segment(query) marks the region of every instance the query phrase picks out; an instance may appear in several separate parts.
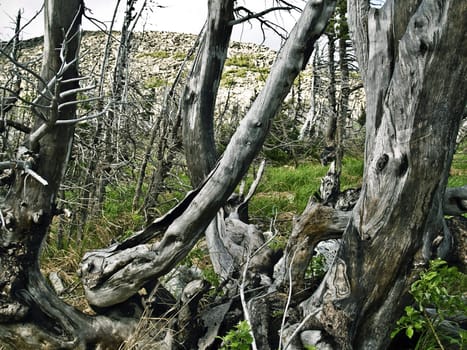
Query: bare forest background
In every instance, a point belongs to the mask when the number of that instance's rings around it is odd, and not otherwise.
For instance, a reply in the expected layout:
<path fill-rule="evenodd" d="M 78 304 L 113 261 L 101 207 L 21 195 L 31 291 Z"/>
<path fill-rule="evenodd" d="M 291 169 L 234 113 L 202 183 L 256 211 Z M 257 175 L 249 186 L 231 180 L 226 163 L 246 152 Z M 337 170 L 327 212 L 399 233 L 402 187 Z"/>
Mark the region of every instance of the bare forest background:
<path fill-rule="evenodd" d="M 361 253 L 374 235 L 372 227 L 385 227 L 394 208 L 401 218 L 410 196 L 402 188 L 408 168 L 417 168 L 419 150 L 412 150 L 410 161 L 403 151 L 375 136 L 391 108 L 392 88 L 375 88 L 370 76 L 379 68 L 360 70 L 359 52 L 350 36 L 348 3 L 343 1 L 306 5 L 303 11 L 317 17 L 314 29 L 299 50 L 305 62 L 298 62 L 285 81 L 295 74 L 273 119 L 249 121 L 274 66 L 281 66 L 288 34 L 276 24 L 240 6 L 233 10 L 233 1 L 211 1 L 210 19 L 200 35 L 163 32 L 137 32 L 133 30 L 141 15 L 128 0 L 122 27 L 93 32 L 76 30 L 78 14 L 72 14 L 68 28 L 62 27 L 57 69 L 46 79 L 43 63 L 48 51 L 43 37 L 20 41 L 21 13 L 17 17 L 17 36 L 0 44 L 0 186 L 3 262 L 37 260 L 44 283 L 20 272 L 17 280 L 6 270 L 1 273 L 4 313 L 0 313 L 0 349 L 47 347 L 55 348 L 188 349 L 383 349 L 414 348 L 426 341 L 440 349 L 462 349 L 467 339 L 465 327 L 467 172 L 467 113 L 464 90 L 457 92 L 464 105 L 452 107 L 456 118 L 446 130 L 445 156 L 431 162 L 439 171 L 420 170 L 432 191 L 425 195 L 422 188 L 414 191 L 414 214 L 413 232 L 422 232 L 401 250 L 399 269 L 387 270 L 380 292 L 369 287 L 371 278 L 357 288 L 351 279 L 366 276 L 377 263 L 377 254 L 351 260 L 352 248 Z M 400 320 L 405 306 L 419 302 L 411 284 L 424 274 L 416 261 L 426 269 L 436 256 L 448 260 L 453 269 L 439 262 L 434 289 L 456 275 L 448 294 L 457 296 L 447 304 L 458 311 L 444 315 L 436 300 L 422 305 L 413 324 Z M 258 21 L 284 39 L 284 46 L 279 53 L 261 45 L 229 41 L 220 34 L 226 27 L 249 20 Z M 60 181 L 41 176 L 39 164 L 56 163 L 38 156 L 50 148 L 61 160 L 54 170 Z M 232 169 L 246 167 L 238 183 L 216 173 L 232 153 Z M 217 195 L 221 209 L 203 204 L 205 187 L 218 186 L 233 190 Z M 56 186 L 56 193 L 33 210 L 29 200 L 36 189 Z M 264 134 L 250 135 L 233 148 L 231 143 L 246 126 L 255 129 L 267 124 L 264 144 L 257 146 Z M 14 243 L 43 230 L 43 239 L 30 239 L 32 255 L 24 259 Z M 225 55 L 225 62 L 203 67 L 209 45 Z M 178 218 L 184 218 L 193 204 L 201 218 L 176 226 Z M 278 1 L 275 7 L 265 11 L 302 11 L 285 1 Z M 375 325 L 375 340 L 359 338 L 364 326 Z M 383 176 L 386 168 L 398 179 L 383 179 L 373 192 L 373 176 Z M 20 228 L 20 216 L 30 209 L 31 228 Z M 22 326 L 16 327 L 24 317 L 33 336 L 26 341 Z M 72 136 L 50 130 L 75 124 Z M 361 230 L 370 232 L 356 244 L 349 237 Z M 381 210 L 370 197 L 380 198 L 393 209 Z M 61 300 L 80 312 L 48 312 L 46 308 L 68 310 Z M 400 251 L 386 241 L 384 255 Z M 383 90 L 388 100 L 368 93 Z M 416 84 L 406 91 L 419 98 Z M 382 147 L 384 155 L 372 156 L 371 152 Z M 460 58 L 466 52 L 464 40 L 460 45 Z M 385 62 L 381 71 L 398 65 Z M 373 2 L 371 14 L 383 5 Z M 172 225 L 186 233 L 172 234 Z M 347 298 L 359 306 L 348 309 Z M 66 77 L 76 64 L 76 76 Z M 150 265 L 152 261 L 165 260 L 167 264 Z M 396 171 L 391 166 L 392 156 L 398 163 Z M 360 300 L 370 288 L 368 301 Z M 351 312 L 361 315 L 349 322 Z M 418 134 L 413 139 L 430 143 Z M 55 293 L 61 301 L 45 295 Z M 448 236 L 455 243 L 444 245 Z M 213 118 L 203 122 L 203 113 Z M 41 329 L 44 320 L 52 325 Z M 396 205 L 399 194 L 404 204 Z"/>

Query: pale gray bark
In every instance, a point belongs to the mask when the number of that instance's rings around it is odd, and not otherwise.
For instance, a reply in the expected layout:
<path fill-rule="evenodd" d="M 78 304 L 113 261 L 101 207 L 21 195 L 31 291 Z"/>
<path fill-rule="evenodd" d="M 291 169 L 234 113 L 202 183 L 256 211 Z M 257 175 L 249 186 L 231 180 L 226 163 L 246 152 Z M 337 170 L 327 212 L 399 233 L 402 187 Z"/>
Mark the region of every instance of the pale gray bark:
<path fill-rule="evenodd" d="M 320 58 L 319 47 L 318 43 L 315 44 L 314 53 L 312 67 L 313 71 L 311 79 L 311 89 L 310 106 L 308 111 L 306 115 L 306 119 L 300 131 L 299 140 L 305 140 L 314 136 L 315 131 L 318 127 L 317 123 L 319 112 L 318 103 L 318 99 L 317 99 L 321 83 L 319 73 Z"/>
<path fill-rule="evenodd" d="M 316 314 L 309 322 L 317 324 L 334 339 L 336 349 L 385 349 L 390 340 L 389 333 L 403 308 L 408 289 L 417 274 L 417 266 L 422 265 L 437 252 L 432 240 L 444 229 L 441 207 L 459 124 L 467 98 L 461 92 L 467 88 L 467 43 L 465 39 L 467 3 L 456 1 L 387 1 L 381 10 L 369 9 L 366 1 L 352 0 L 350 4 L 351 24 L 367 96 L 367 130 L 365 160 L 366 164 L 362 194 L 343 237 L 343 241 L 334 263 L 320 287 L 308 301 L 302 305 L 304 316 Z"/>
<path fill-rule="evenodd" d="M 202 43 L 197 54 L 191 73 L 182 98 L 181 115 L 183 123 L 183 137 L 185 156 L 191 181 L 194 186 L 198 186 L 212 169 L 218 158 L 214 137 L 214 113 L 215 103 L 225 61 L 227 55 L 232 27 L 230 23 L 233 19 L 234 1 L 230 0 L 214 0 L 208 2 L 208 17 L 202 37 Z M 233 259 L 227 250 L 220 236 L 225 232 L 225 224 L 223 220 L 223 214 L 219 213 L 216 218 L 205 230 L 206 240 L 215 272 L 223 278 L 227 278 L 234 268 Z"/>
<path fill-rule="evenodd" d="M 214 137 L 214 108 L 221 77 L 228 49 L 232 27 L 229 23 L 233 18 L 234 0 L 210 0 L 208 4 L 208 16 L 201 46 L 195 60 L 191 74 L 183 96 L 181 112 L 183 123 L 183 139 L 187 163 L 192 183 L 195 186 L 199 185 L 214 166 L 217 160 L 217 155 Z"/>

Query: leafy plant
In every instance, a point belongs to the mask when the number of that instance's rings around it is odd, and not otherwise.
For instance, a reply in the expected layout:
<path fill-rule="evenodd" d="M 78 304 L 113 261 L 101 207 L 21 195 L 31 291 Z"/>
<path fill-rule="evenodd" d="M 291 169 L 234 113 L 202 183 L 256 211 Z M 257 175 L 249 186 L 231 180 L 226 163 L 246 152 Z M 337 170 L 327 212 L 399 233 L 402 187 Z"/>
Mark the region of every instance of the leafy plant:
<path fill-rule="evenodd" d="M 304 345 L 305 350 L 317 350 L 317 347 L 313 345 Z"/>
<path fill-rule="evenodd" d="M 249 350 L 252 343 L 253 339 L 250 333 L 250 327 L 246 320 L 241 321 L 223 337 L 219 337 L 222 339 L 222 345 L 221 350 Z"/>
<path fill-rule="evenodd" d="M 326 260 L 324 255 L 320 254 L 317 255 L 312 257 L 310 264 L 309 264 L 305 273 L 306 278 L 312 278 L 318 280 L 322 279 L 324 276 L 326 272 Z"/>
<path fill-rule="evenodd" d="M 430 261 L 430 266 L 425 272 L 421 273 L 420 278 L 411 285 L 410 292 L 415 301 L 414 305 L 405 307 L 405 315 L 398 320 L 396 329 L 392 332 L 391 337 L 395 337 L 400 331 L 404 330 L 407 337 L 411 339 L 417 332 L 420 336 L 415 349 L 425 350 L 446 349 L 448 344 L 462 348 L 467 342 L 467 331 L 460 328 L 454 320 L 456 316 L 467 314 L 467 307 L 465 291 L 467 290 L 467 275 L 462 273 L 455 267 L 448 266 L 446 262 L 440 259 Z M 457 335 L 453 334 L 452 330 L 457 330 Z M 434 309 L 434 312 L 428 312 L 429 308 Z"/>

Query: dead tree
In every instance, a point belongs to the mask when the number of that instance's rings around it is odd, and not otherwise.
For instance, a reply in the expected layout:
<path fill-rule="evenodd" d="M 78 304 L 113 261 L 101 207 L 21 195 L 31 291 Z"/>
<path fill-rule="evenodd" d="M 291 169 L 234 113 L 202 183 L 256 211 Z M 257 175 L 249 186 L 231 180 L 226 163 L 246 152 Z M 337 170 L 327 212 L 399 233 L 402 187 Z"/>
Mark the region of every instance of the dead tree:
<path fill-rule="evenodd" d="M 84 7 L 81 1 L 67 2 L 48 0 L 46 4 L 46 29 L 43 71 L 41 76 L 42 90 L 33 105 L 39 121 L 29 136 L 27 150 L 18 156 L 15 178 L 6 201 L 2 205 L 3 230 L 0 257 L 3 268 L 0 275 L 2 283 L 0 336 L 3 345 L 11 348 L 34 349 L 41 346 L 65 349 L 101 347 L 113 349 L 126 338 L 136 325 L 137 316 L 87 316 L 64 304 L 49 287 L 40 273 L 38 258 L 39 250 L 55 212 L 55 200 L 71 148 L 74 125 L 79 119 L 75 118 L 75 94 L 79 91 L 76 64 L 79 38 L 78 31 L 81 13 Z M 267 134 L 270 122 L 277 112 L 298 73 L 303 69 L 311 53 L 314 43 L 321 34 L 334 7 L 333 1 L 319 3 L 309 2 L 278 57 L 265 86 L 230 142 L 223 156 L 204 181 L 176 207 L 165 216 L 127 240 L 102 250 L 86 253 L 79 270 L 89 303 L 101 308 L 112 307 L 128 300 L 142 287 L 167 273 L 188 253 L 234 190 L 258 152 Z M 210 1 L 211 8 L 219 8 L 229 1 Z M 158 242 L 148 242 L 158 234 L 162 236 Z"/>
<path fill-rule="evenodd" d="M 87 344 L 96 343 L 99 338 L 105 339 L 110 329 L 119 330 L 112 339 L 108 339 L 107 344 L 112 347 L 124 339 L 134 324 L 100 316 L 92 318 L 77 311 L 60 300 L 47 284 L 39 269 L 39 252 L 51 221 L 56 212 L 55 200 L 70 154 L 75 122 L 76 94 L 84 90 L 77 85 L 80 79 L 77 69 L 79 41 L 79 28 L 84 5 L 80 0 L 63 2 L 50 0 L 45 3 L 45 20 L 44 57 L 41 75 L 37 76 L 40 81 L 38 96 L 32 103 L 32 109 L 37 121 L 18 153 L 13 172 L 13 180 L 8 195 L 1 206 L 2 225 L 0 259 L 1 263 L 0 332 L 3 346 L 11 348 L 32 349 L 41 346 L 66 349 L 82 348 Z"/>
<path fill-rule="evenodd" d="M 14 177 L 9 194 L 1 208 L 2 227 L 0 261 L 5 268 L 0 273 L 0 337 L 5 347 L 27 349 L 42 347 L 66 349 L 85 348 L 116 348 L 135 328 L 142 309 L 136 307 L 123 315 L 120 311 L 138 297 L 141 289 L 150 290 L 188 254 L 213 220 L 230 227 L 230 236 L 218 236 L 238 275 L 225 275 L 237 281 L 242 313 L 253 327 L 254 347 L 264 349 L 273 348 L 268 337 L 272 296 L 284 302 L 295 315 L 285 313 L 281 331 L 283 348 L 302 348 L 311 344 L 304 335 L 314 332 L 333 349 L 385 349 L 392 324 L 402 309 L 407 290 L 417 271 L 432 255 L 448 252 L 451 242 L 442 215 L 446 181 L 465 99 L 458 93 L 466 88 L 466 44 L 464 40 L 466 5 L 456 0 L 389 2 L 380 10 L 368 9 L 367 0 L 351 0 L 352 21 L 368 99 L 365 179 L 360 199 L 352 212 L 343 212 L 311 202 L 296 223 L 279 272 L 275 281 L 258 281 L 259 294 L 248 288 L 249 272 L 265 268 L 255 259 L 264 242 L 254 228 L 238 219 L 234 210 L 226 217 L 219 217 L 220 210 L 225 205 L 263 144 L 271 122 L 299 72 L 304 68 L 334 8 L 335 1 L 309 1 L 285 44 L 279 53 L 264 87 L 240 124 L 221 158 L 216 162 L 204 158 L 206 167 L 193 170 L 196 187 L 176 207 L 131 237 L 106 248 L 86 253 L 79 268 L 86 296 L 99 315 L 87 316 L 64 304 L 45 282 L 39 270 L 38 254 L 55 211 L 55 199 L 71 147 L 76 104 L 75 93 L 80 91 L 76 67 L 77 35 L 82 3 L 48 0 L 46 4 L 46 32 L 42 89 L 33 105 L 38 121 L 28 138 L 25 149 L 14 162 Z M 321 240 L 342 235 L 342 245 L 322 284 L 313 295 L 302 293 L 298 299 L 279 292 L 281 280 L 291 291 L 302 288 L 301 280 L 315 244 Z M 212 63 L 215 74 L 209 79 L 218 79 L 222 67 L 225 48 L 214 45 L 229 40 L 217 30 L 236 23 L 231 18 L 232 0 L 211 0 L 208 24 L 212 31 L 203 44 L 220 50 Z M 202 62 L 197 61 L 183 108 L 208 108 L 217 95 L 204 73 Z M 214 342 L 221 323 L 233 302 L 233 298 L 207 311 L 193 322 L 205 322 L 201 329 L 208 331 L 198 339 L 189 338 L 190 347 L 206 348 Z M 181 296 L 180 321 L 196 317 L 200 295 L 207 288 L 202 281 L 195 281 L 187 286 Z M 205 135 L 196 134 L 203 123 L 199 112 L 187 113 L 188 131 L 195 141 Z M 449 193 L 444 210 L 457 211 L 464 207 L 464 191 Z M 175 349 L 174 328 L 169 327 L 166 339 Z M 298 305 L 284 300 L 284 295 L 291 301 L 306 300 Z M 208 138 L 206 152 L 213 152 Z M 195 335 L 188 328 L 184 334 Z M 271 293 L 263 293 L 267 285 Z"/>
<path fill-rule="evenodd" d="M 293 335 L 291 342 L 296 342 L 301 331 L 311 328 L 330 340 L 329 345 L 335 349 L 383 349 L 387 347 L 392 326 L 401 314 L 409 287 L 420 269 L 433 256 L 444 256 L 451 248 L 452 240 L 444 222 L 442 207 L 445 189 L 459 125 L 466 102 L 465 95 L 467 64 L 464 58 L 467 53 L 467 43 L 465 39 L 467 4 L 456 1 L 407 1 L 402 3 L 388 0 L 381 9 L 370 8 L 365 0 L 351 0 L 349 6 L 351 29 L 363 78 L 367 99 L 365 170 L 362 192 L 343 237 L 343 241 L 334 263 L 320 287 L 302 306 L 304 321 Z M 437 235 L 443 238 L 439 246 L 435 244 Z"/>

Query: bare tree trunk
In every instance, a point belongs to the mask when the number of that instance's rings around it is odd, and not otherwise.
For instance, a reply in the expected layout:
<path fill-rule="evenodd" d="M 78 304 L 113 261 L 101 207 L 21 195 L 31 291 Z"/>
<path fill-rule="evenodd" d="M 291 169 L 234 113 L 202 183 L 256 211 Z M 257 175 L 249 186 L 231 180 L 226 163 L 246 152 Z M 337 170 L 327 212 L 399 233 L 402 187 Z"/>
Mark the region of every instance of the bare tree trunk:
<path fill-rule="evenodd" d="M 348 107 L 350 93 L 349 80 L 349 68 L 347 50 L 347 41 L 349 36 L 346 19 L 346 14 L 347 10 L 346 1 L 340 0 L 337 11 L 338 13 L 338 43 L 339 47 L 338 51 L 339 55 L 340 85 L 340 90 L 338 114 L 336 124 L 336 169 L 339 174 L 342 169 L 342 162 L 344 151 L 345 127 L 349 112 L 349 105 Z"/>
<path fill-rule="evenodd" d="M 210 0 L 208 7 L 208 17 L 204 37 L 190 76 L 184 95 L 182 108 L 183 132 L 183 139 L 187 163 L 193 185 L 197 186 L 213 168 L 217 160 L 217 155 L 214 137 L 214 110 L 217 93 L 231 35 L 232 26 L 229 22 L 233 19 L 233 0 Z"/>
<path fill-rule="evenodd" d="M 56 125 L 61 121 L 74 118 L 76 108 L 75 99 L 78 86 L 77 57 L 80 37 L 78 32 L 84 5 L 81 0 L 65 1 L 51 1 L 45 1 L 45 21 L 44 58 L 39 89 L 42 97 L 37 100 L 39 105 L 46 106 L 38 114 L 47 119 L 38 122 L 26 143 L 28 149 L 19 152 L 16 162 L 23 165 L 15 169 L 15 177 L 7 198 L 1 206 L 3 227 L 1 237 L 0 261 L 2 268 L 0 272 L 0 339 L 3 347 L 14 349 L 36 349 L 40 347 L 67 349 L 85 348 L 86 344 L 104 344 L 113 347 L 124 339 L 130 332 L 133 326 L 131 322 L 123 322 L 102 317 L 88 317 L 62 302 L 46 283 L 39 269 L 39 251 L 56 210 L 55 202 L 60 183 L 64 174 L 71 149 L 74 128 L 73 124 Z M 111 330 L 118 330 L 113 337 L 107 337 Z"/>
<path fill-rule="evenodd" d="M 105 199 L 106 193 L 106 188 L 110 181 L 112 174 L 112 163 L 121 161 L 122 156 L 126 159 L 125 145 L 131 139 L 130 132 L 130 125 L 126 113 L 128 109 L 127 103 L 129 84 L 129 72 L 131 48 L 133 41 L 133 28 L 139 17 L 135 12 L 135 7 L 138 0 L 126 0 L 125 14 L 121 32 L 117 55 L 112 80 L 112 90 L 113 108 L 109 110 L 105 122 L 104 151 L 103 162 L 96 193 L 97 201 L 93 210 L 98 211 L 100 210 Z"/>
<path fill-rule="evenodd" d="M 214 108 L 220 81 L 229 45 L 232 27 L 230 23 L 233 19 L 234 0 L 214 0 L 208 2 L 208 17 L 203 37 L 182 101 L 181 111 L 183 123 L 183 135 L 185 155 L 192 185 L 197 186 L 213 168 L 217 160 L 217 154 L 214 136 Z M 233 261 L 220 237 L 224 227 L 222 214 L 218 214 L 216 219 L 206 229 L 206 239 L 211 258 L 215 271 L 224 278 L 231 273 Z"/>
<path fill-rule="evenodd" d="M 183 112 L 179 113 L 180 91 L 183 87 L 182 81 L 183 73 L 185 73 L 188 60 L 192 56 L 199 44 L 200 39 L 198 37 L 183 62 L 172 85 L 165 95 L 162 110 L 158 116 L 151 132 L 150 140 L 146 148 L 143 160 L 141 164 L 133 203 L 133 210 L 136 210 L 140 198 L 142 194 L 142 188 L 146 172 L 147 165 L 154 147 L 156 148 L 156 156 L 157 164 L 151 179 L 148 192 L 145 197 L 141 209 L 144 213 L 148 222 L 154 219 L 154 214 L 149 211 L 157 205 L 159 195 L 163 192 L 164 182 L 168 175 L 173 165 L 173 161 L 181 145 L 182 141 L 179 134 L 182 126 L 182 116 Z"/>
<path fill-rule="evenodd" d="M 364 182 L 361 196 L 343 236 L 343 242 L 334 263 L 320 287 L 309 300 L 302 304 L 303 315 L 309 317 L 308 328 L 320 329 L 332 337 L 335 349 L 386 349 L 390 340 L 389 335 L 396 319 L 400 316 L 406 301 L 407 291 L 418 271 L 438 251 L 433 242 L 437 235 L 444 237 L 443 242 L 450 246 L 450 237 L 444 226 L 441 208 L 457 132 L 466 100 L 464 92 L 467 86 L 467 63 L 464 58 L 467 54 L 466 29 L 467 4 L 459 1 L 388 1 L 381 10 L 369 9 L 366 1 L 352 0 L 350 4 L 351 24 L 367 96 L 367 129 Z"/>
<path fill-rule="evenodd" d="M 328 66 L 329 80 L 328 91 L 329 109 L 329 113 L 327 125 L 325 139 L 326 137 L 326 146 L 335 148 L 337 120 L 337 109 L 336 86 L 335 57 L 336 48 L 335 45 L 336 36 L 333 28 L 332 27 L 327 35 L 328 41 Z"/>
<path fill-rule="evenodd" d="M 319 71 L 320 61 L 319 45 L 317 42 L 315 45 L 312 66 L 311 88 L 310 107 L 306 115 L 306 119 L 300 131 L 299 139 L 302 140 L 307 139 L 311 139 L 316 136 L 315 134 L 319 128 L 317 123 L 318 119 L 319 107 L 318 96 L 321 85 L 321 80 Z"/>
<path fill-rule="evenodd" d="M 96 122 L 96 126 L 91 143 L 96 146 L 92 151 L 83 184 L 80 196 L 82 200 L 81 208 L 77 212 L 74 217 L 74 225 L 77 231 L 76 238 L 78 242 L 82 241 L 88 218 L 94 212 L 95 203 L 94 203 L 97 190 L 97 184 L 95 179 L 99 178 L 98 169 L 98 165 L 102 160 L 102 156 L 106 154 L 102 150 L 102 137 L 104 129 L 103 125 L 103 121 L 100 117 Z M 115 6 L 112 19 L 107 36 L 101 67 L 99 86 L 99 93 L 98 95 L 102 97 L 104 94 L 104 79 L 109 60 L 112 45 L 113 29 L 119 6 L 120 0 L 118 0 Z M 98 109 L 102 110 L 104 107 L 104 101 L 101 99 L 98 103 Z"/>

